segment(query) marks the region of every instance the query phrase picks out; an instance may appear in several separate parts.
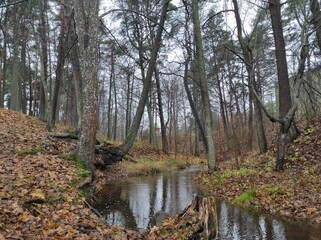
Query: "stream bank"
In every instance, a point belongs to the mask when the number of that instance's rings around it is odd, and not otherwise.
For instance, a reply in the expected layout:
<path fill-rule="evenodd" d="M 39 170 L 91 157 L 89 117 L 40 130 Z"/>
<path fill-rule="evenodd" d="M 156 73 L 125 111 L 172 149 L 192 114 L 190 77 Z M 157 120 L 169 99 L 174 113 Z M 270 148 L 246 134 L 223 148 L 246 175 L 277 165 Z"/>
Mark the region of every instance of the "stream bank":
<path fill-rule="evenodd" d="M 187 240 L 190 236 L 189 227 L 194 224 L 196 219 L 189 219 L 182 222 L 178 221 L 177 216 L 193 199 L 195 195 L 205 195 L 198 186 L 194 184 L 193 179 L 200 174 L 198 169 L 193 167 L 184 170 L 168 172 L 152 176 L 131 177 L 121 181 L 119 180 L 110 182 L 95 195 L 98 200 L 93 206 L 104 216 L 106 222 L 111 225 L 120 226 L 129 229 L 142 231 L 151 229 L 150 234 L 159 238 L 180 239 L 185 236 Z M 284 220 L 255 211 L 246 210 L 240 207 L 234 206 L 221 199 L 217 199 L 217 208 L 219 231 L 219 239 L 264 239 L 268 240 L 277 239 L 317 239 L 321 234 L 321 230 L 304 223 L 300 223 Z M 154 217 L 160 212 L 164 212 L 170 215 L 173 219 L 166 219 L 163 226 L 157 227 L 152 227 L 151 223 Z"/>

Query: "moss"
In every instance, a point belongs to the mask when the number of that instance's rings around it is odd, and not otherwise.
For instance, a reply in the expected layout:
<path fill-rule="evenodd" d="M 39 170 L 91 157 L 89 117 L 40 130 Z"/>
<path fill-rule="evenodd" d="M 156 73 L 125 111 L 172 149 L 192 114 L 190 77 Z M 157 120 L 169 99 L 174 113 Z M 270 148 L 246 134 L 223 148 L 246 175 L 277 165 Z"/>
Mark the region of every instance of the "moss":
<path fill-rule="evenodd" d="M 70 153 L 68 154 L 60 157 L 66 160 L 71 162 L 76 165 L 76 177 L 69 182 L 68 185 L 74 188 L 77 188 L 85 182 L 88 178 L 91 179 L 92 175 L 92 173 L 88 170 L 87 169 L 85 163 L 81 157 L 74 153 Z"/>
<path fill-rule="evenodd" d="M 86 169 L 86 167 L 85 163 L 82 159 L 81 157 L 74 153 L 68 153 L 70 154 L 63 155 L 62 158 L 68 161 L 70 161 L 75 163 L 77 167 L 84 169 Z"/>
<path fill-rule="evenodd" d="M 34 155 L 41 152 L 41 149 L 38 147 L 31 149 L 22 150 L 17 153 L 20 155 Z"/>
<path fill-rule="evenodd" d="M 90 188 L 89 187 L 86 187 L 82 188 L 79 194 L 81 197 L 88 198 L 91 194 Z"/>
<path fill-rule="evenodd" d="M 255 190 L 247 190 L 245 191 L 240 195 L 235 198 L 234 203 L 242 205 L 248 205 L 254 201 L 256 197 L 257 194 Z"/>

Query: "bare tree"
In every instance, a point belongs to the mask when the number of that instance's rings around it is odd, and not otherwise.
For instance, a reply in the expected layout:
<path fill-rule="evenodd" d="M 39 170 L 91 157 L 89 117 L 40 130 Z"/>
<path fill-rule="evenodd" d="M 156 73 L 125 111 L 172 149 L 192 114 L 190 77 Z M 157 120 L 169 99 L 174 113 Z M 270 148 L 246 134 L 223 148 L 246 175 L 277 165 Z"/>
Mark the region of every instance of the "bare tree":
<path fill-rule="evenodd" d="M 279 94 L 279 117 L 284 119 L 292 106 L 291 91 L 289 82 L 288 69 L 286 57 L 286 53 L 285 42 L 283 32 L 282 20 L 281 13 L 281 5 L 280 0 L 269 0 L 269 4 L 271 20 L 275 46 L 275 52 L 277 67 L 278 84 Z M 293 119 L 292 124 L 291 122 L 290 127 L 287 131 L 286 141 L 289 142 L 293 141 L 299 134 L 299 132 Z M 281 128 L 280 131 L 284 131 Z"/>
<path fill-rule="evenodd" d="M 158 55 L 158 51 L 160 47 L 163 30 L 166 17 L 167 13 L 167 9 L 170 2 L 170 0 L 164 0 L 162 9 L 160 17 L 154 42 L 152 48 L 151 54 L 146 75 L 145 80 L 143 84 L 143 89 L 133 121 L 130 129 L 126 138 L 123 143 L 117 148 L 116 153 L 116 158 L 121 158 L 126 155 L 132 146 L 135 140 L 140 124 L 144 111 L 145 106 L 147 102 L 151 86 L 152 77 L 155 69 L 157 56 Z"/>
<path fill-rule="evenodd" d="M 244 40 L 242 32 L 243 32 L 241 19 L 240 17 L 238 4 L 237 0 L 233 0 L 235 18 L 236 18 L 237 29 L 238 39 L 240 43 L 243 55 L 243 60 L 246 66 L 247 73 L 248 73 L 250 93 L 253 97 L 255 91 L 257 92 L 256 80 L 255 79 L 254 61 L 253 59 L 252 50 L 245 40 Z M 259 145 L 260 153 L 265 153 L 267 150 L 267 145 L 264 128 L 262 113 L 260 104 L 258 98 L 252 98 L 254 103 L 255 118 L 256 122 L 258 141 Z"/>
<path fill-rule="evenodd" d="M 50 122 L 48 124 L 49 130 L 52 130 L 55 126 L 58 107 L 59 97 L 59 93 L 64 74 L 65 52 L 65 47 L 66 43 L 65 38 L 65 33 L 67 25 L 66 19 L 65 16 L 65 2 L 64 0 L 60 0 L 60 31 L 59 38 L 58 51 L 58 55 L 56 73 L 56 79 L 53 96 L 52 103 L 52 109 Z"/>
<path fill-rule="evenodd" d="M 214 134 L 214 130 L 213 125 L 211 105 L 209 97 L 207 80 L 206 75 L 204 57 L 202 40 L 200 20 L 199 19 L 199 11 L 198 0 L 192 0 L 193 8 L 192 12 L 193 20 L 194 34 L 196 49 L 196 53 L 197 65 L 199 72 L 200 84 L 201 94 L 201 98 L 204 114 L 204 129 L 207 145 L 207 152 L 208 170 L 211 172 L 217 170 L 216 153 L 213 134 Z"/>

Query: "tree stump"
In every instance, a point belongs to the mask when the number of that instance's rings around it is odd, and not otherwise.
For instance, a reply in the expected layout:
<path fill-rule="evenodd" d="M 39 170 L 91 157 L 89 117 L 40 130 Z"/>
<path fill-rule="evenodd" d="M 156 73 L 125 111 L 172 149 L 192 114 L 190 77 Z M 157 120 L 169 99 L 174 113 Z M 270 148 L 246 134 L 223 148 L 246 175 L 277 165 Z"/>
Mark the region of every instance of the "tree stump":
<path fill-rule="evenodd" d="M 204 198 L 196 195 L 189 206 L 187 206 L 184 210 L 179 216 L 180 219 L 183 219 L 189 215 L 196 213 L 200 222 L 199 227 L 189 239 L 204 239 L 204 237 L 207 239 L 217 239 L 218 235 L 218 218 L 217 214 L 216 201 L 214 197 L 208 197 Z"/>

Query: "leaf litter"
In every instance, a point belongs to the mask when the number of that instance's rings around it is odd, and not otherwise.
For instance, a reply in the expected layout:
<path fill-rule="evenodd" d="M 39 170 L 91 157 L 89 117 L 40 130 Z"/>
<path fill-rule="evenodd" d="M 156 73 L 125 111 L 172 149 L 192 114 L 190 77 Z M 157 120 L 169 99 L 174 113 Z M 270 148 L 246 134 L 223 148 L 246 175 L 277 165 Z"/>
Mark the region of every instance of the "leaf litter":
<path fill-rule="evenodd" d="M 260 156 L 255 153 L 248 157 L 241 163 L 238 170 L 232 162 L 225 162 L 220 164 L 222 171 L 217 173 L 211 174 L 204 172 L 197 177 L 196 181 L 202 189 L 212 195 L 223 198 L 235 204 L 239 204 L 245 207 L 252 208 L 265 211 L 271 214 L 281 216 L 290 220 L 303 221 L 315 226 L 321 226 L 321 153 L 320 149 L 321 145 L 321 123 L 317 123 L 303 130 L 300 137 L 287 147 L 287 155 L 285 161 L 285 170 L 282 172 L 275 172 L 275 148 L 264 155 Z M 237 200 L 247 192 L 253 192 L 255 196 L 248 201 L 241 202 Z"/>
<path fill-rule="evenodd" d="M 78 187 L 90 179 L 80 177 L 75 164 L 60 157 L 69 153 L 76 147 L 76 141 L 57 141 L 50 137 L 50 133 L 46 132 L 45 123 L 36 118 L 0 108 L 0 239 L 128 239 L 142 239 L 147 238 L 147 233 L 143 233 L 107 226 L 103 219 L 99 218 L 85 203 L 85 198 Z M 76 184 L 72 184 L 74 180 L 83 181 Z"/>

